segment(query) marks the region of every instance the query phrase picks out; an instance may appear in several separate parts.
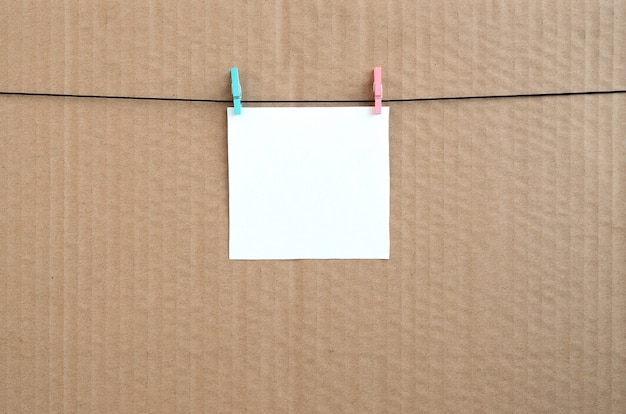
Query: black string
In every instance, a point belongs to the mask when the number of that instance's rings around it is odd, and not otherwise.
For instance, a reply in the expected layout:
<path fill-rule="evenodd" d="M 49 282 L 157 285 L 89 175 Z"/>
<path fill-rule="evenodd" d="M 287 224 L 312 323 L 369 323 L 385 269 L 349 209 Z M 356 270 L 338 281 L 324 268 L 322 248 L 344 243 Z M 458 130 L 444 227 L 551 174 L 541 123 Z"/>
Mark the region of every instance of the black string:
<path fill-rule="evenodd" d="M 442 97 L 426 98 L 406 98 L 382 100 L 385 102 L 403 102 L 426 101 L 460 100 L 475 99 L 490 99 L 513 98 L 523 98 L 544 97 L 563 96 L 584 95 L 617 94 L 626 93 L 626 90 L 607 90 L 603 91 L 589 91 L 569 92 L 547 93 L 512 94 L 500 95 L 487 95 L 465 96 Z"/>
<path fill-rule="evenodd" d="M 409 98 L 387 99 L 381 100 L 386 103 L 403 102 L 439 101 L 454 100 L 484 99 L 523 98 L 551 97 L 560 96 L 587 95 L 614 94 L 619 94 L 626 93 L 626 90 L 606 90 L 602 91 L 590 91 L 568 92 L 516 94 L 491 95 L 456 96 L 444 97 Z M 187 98 L 163 97 L 122 96 L 110 95 L 94 95 L 72 94 L 48 93 L 24 92 L 14 92 L 0 91 L 0 95 L 28 96 L 51 97 L 78 98 L 107 99 L 137 100 L 158 101 L 196 102 L 213 103 L 233 103 L 232 99 L 209 99 Z M 370 103 L 374 100 L 242 100 L 242 103 L 254 103 L 261 104 L 266 103 L 270 104 L 279 103 Z"/>
<path fill-rule="evenodd" d="M 160 101 L 196 102 L 223 103 L 228 103 L 233 101 L 231 100 L 203 99 L 183 98 L 159 97 L 120 96 L 112 95 L 94 95 L 72 94 L 48 93 L 18 92 L 8 92 L 0 91 L 0 95 L 34 96 L 45 97 L 55 97 L 78 98 L 107 99 L 137 100 Z"/>

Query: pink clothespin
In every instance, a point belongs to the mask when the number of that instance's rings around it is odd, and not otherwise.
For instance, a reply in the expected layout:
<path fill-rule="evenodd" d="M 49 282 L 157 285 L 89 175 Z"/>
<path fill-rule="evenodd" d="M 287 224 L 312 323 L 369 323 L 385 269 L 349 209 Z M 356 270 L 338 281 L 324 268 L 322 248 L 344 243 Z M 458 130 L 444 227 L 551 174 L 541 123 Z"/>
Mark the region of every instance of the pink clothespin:
<path fill-rule="evenodd" d="M 375 114 L 381 114 L 382 110 L 382 101 L 383 91 L 382 80 L 381 67 L 374 67 L 374 78 L 373 89 L 375 101 Z"/>

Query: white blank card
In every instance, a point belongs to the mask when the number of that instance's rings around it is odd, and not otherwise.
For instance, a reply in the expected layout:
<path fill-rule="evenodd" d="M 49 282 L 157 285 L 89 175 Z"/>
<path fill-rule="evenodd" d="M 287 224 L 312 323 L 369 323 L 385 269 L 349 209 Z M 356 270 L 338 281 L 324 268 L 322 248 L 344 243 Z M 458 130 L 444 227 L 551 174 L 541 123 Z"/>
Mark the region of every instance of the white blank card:
<path fill-rule="evenodd" d="M 243 107 L 241 115 L 234 115 L 232 108 L 228 108 L 229 215 L 230 227 L 229 254 L 231 260 L 280 259 L 389 259 L 389 107 L 383 107 L 382 114 L 375 115 L 372 107 L 319 107 L 259 108 Z"/>

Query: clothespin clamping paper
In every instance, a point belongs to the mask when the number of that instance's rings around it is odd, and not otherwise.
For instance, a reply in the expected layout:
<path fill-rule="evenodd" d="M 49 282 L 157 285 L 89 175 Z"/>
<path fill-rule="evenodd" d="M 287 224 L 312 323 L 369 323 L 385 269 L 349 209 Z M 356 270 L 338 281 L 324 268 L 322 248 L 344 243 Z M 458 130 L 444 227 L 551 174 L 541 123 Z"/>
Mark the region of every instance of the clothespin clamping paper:
<path fill-rule="evenodd" d="M 374 77 L 373 90 L 375 102 L 375 114 L 381 114 L 382 110 L 382 101 L 383 91 L 382 80 L 381 67 L 374 67 Z"/>
<path fill-rule="evenodd" d="M 238 68 L 234 67 L 231 70 L 231 85 L 233 98 L 234 110 L 234 114 L 237 115 L 241 114 L 242 106 L 241 101 L 242 95 L 242 91 L 240 83 L 239 78 Z"/>

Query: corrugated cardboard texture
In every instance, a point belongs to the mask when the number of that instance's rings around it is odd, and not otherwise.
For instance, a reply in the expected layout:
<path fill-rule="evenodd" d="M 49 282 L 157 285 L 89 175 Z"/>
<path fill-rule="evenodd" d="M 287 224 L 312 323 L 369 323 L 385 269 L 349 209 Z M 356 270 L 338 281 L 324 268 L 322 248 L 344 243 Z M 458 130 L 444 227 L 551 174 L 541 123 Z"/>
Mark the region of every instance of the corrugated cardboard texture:
<path fill-rule="evenodd" d="M 626 95 L 607 95 L 391 104 L 391 261 L 352 261 L 228 262 L 228 212 L 225 104 L 0 96 L 0 413 L 345 412 L 532 412 L 626 412 Z M 372 67 L 382 65 L 386 98 L 626 89 L 626 1 L 606 1 L 284 1 L 21 1 L 4 1 L 0 9 L 0 90 L 13 91 L 228 99 L 230 66 L 239 66 L 245 99 L 371 99 Z"/>

